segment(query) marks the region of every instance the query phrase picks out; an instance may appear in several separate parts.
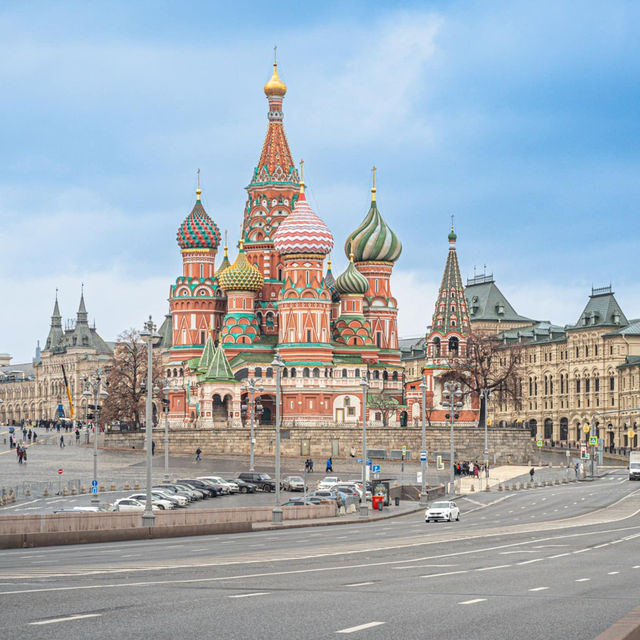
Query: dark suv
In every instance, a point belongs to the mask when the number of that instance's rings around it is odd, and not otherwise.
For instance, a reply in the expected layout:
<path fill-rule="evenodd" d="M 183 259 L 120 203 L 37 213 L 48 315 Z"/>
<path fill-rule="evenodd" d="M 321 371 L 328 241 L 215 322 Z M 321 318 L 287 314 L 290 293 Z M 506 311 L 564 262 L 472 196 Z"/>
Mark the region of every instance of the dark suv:
<path fill-rule="evenodd" d="M 273 479 L 271 479 L 269 475 L 265 473 L 253 472 L 243 472 L 238 476 L 241 480 L 254 485 L 260 490 L 268 492 L 275 491 L 275 483 Z"/>

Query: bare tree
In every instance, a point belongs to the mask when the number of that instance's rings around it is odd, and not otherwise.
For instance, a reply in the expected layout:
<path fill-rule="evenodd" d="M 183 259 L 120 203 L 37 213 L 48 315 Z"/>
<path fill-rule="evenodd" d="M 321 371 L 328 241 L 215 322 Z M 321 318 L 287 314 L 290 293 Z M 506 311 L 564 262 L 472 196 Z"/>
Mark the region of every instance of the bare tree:
<path fill-rule="evenodd" d="M 498 404 L 512 403 L 516 411 L 521 408 L 522 387 L 521 383 L 522 371 L 522 349 L 520 345 L 506 345 L 494 335 L 483 335 L 471 334 L 467 340 L 465 353 L 457 356 L 450 361 L 451 371 L 449 375 L 450 379 L 460 382 L 468 394 L 481 394 L 480 417 L 479 426 L 484 426 L 486 396 L 490 394 Z"/>
<path fill-rule="evenodd" d="M 101 413 L 101 418 L 105 423 L 116 420 L 138 426 L 144 413 L 145 401 L 145 388 L 144 383 L 147 377 L 147 344 L 143 342 L 138 331 L 134 329 L 129 329 L 118 336 L 114 351 L 114 360 L 107 376 L 108 396 L 105 400 Z M 153 354 L 153 363 L 152 380 L 157 380 L 162 377 L 160 354 Z M 158 396 L 162 395 L 161 390 Z"/>
<path fill-rule="evenodd" d="M 382 416 L 383 426 L 388 426 L 389 417 L 398 410 L 399 402 L 396 398 L 387 395 L 383 392 L 373 393 L 368 396 L 368 405 L 370 409 L 380 412 Z"/>

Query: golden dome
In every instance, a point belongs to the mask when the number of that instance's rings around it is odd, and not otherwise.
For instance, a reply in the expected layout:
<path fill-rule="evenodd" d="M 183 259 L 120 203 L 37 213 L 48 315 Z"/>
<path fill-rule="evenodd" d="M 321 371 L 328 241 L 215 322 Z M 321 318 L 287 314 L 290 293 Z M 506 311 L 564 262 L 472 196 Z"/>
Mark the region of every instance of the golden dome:
<path fill-rule="evenodd" d="M 265 84 L 264 89 L 265 93 L 267 97 L 272 96 L 278 96 L 283 97 L 286 93 L 286 86 L 280 79 L 277 72 L 277 62 L 273 63 L 274 70 L 271 79 Z"/>

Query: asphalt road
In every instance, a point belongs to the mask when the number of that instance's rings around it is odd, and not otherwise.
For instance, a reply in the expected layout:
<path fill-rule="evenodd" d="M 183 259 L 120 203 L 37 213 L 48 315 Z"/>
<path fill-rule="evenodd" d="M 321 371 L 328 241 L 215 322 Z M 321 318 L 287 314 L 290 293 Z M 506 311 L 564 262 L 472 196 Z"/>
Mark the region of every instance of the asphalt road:
<path fill-rule="evenodd" d="M 597 481 L 509 493 L 480 494 L 460 500 L 461 522 L 425 524 L 421 513 L 379 522 L 188 538 L 4 551 L 0 565 L 0 600 L 2 604 L 2 638 L 179 638 L 338 638 L 345 635 L 357 638 L 530 639 L 592 638 L 640 603 L 640 488 L 619 472 Z"/>

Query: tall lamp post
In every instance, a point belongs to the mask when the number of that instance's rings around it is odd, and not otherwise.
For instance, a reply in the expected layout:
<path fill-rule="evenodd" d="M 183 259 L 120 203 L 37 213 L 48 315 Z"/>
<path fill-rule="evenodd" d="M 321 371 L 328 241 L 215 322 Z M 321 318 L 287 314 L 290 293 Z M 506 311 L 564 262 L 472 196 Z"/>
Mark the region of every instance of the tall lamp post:
<path fill-rule="evenodd" d="M 162 387 L 164 395 L 163 400 L 163 406 L 165 422 L 164 445 L 164 481 L 166 482 L 170 481 L 169 468 L 169 396 L 170 387 L 169 380 L 165 379 Z"/>
<path fill-rule="evenodd" d="M 145 423 L 146 443 L 146 497 L 145 510 L 142 516 L 142 526 L 153 526 L 155 523 L 155 517 L 152 506 L 152 436 L 153 420 L 152 405 L 153 383 L 153 344 L 155 340 L 160 338 L 156 331 L 156 326 L 153 322 L 150 315 L 148 321 L 144 323 L 144 328 L 140 335 L 147 343 L 147 370 Z"/>
<path fill-rule="evenodd" d="M 455 480 L 454 457 L 454 423 L 457 416 L 457 412 L 463 405 L 461 401 L 462 394 L 460 382 L 445 382 L 444 385 L 442 406 L 448 409 L 449 413 L 445 416 L 449 419 L 450 427 L 450 479 L 451 491 L 453 491 Z"/>
<path fill-rule="evenodd" d="M 426 452 L 426 390 L 427 388 L 425 376 L 423 372 L 420 387 L 422 394 L 422 440 L 421 459 L 422 457 L 422 452 Z M 421 461 L 422 472 L 421 483 L 421 496 L 420 503 L 424 505 L 427 503 L 426 488 L 426 476 L 427 462 L 426 459 Z"/>
<path fill-rule="evenodd" d="M 272 522 L 275 524 L 281 524 L 283 520 L 283 512 L 280 503 L 280 482 L 281 478 L 280 457 L 280 433 L 281 411 L 281 370 L 284 364 L 277 349 L 271 365 L 275 370 L 276 380 L 275 417 L 276 439 L 275 462 L 275 505 L 272 511 Z M 306 482 L 305 484 L 305 495 L 306 493 Z"/>
<path fill-rule="evenodd" d="M 249 395 L 250 425 L 250 471 L 254 471 L 255 443 L 254 429 L 255 415 L 255 393 L 262 393 L 264 389 L 259 384 L 254 378 L 247 378 L 241 389 L 248 391 Z"/>
<path fill-rule="evenodd" d="M 99 369 L 97 374 L 88 378 L 83 378 L 84 386 L 84 390 L 82 394 L 86 399 L 87 403 L 87 421 L 88 419 L 88 405 L 92 394 L 94 399 L 94 409 L 95 413 L 94 426 L 93 467 L 93 473 L 92 494 L 91 503 L 95 505 L 99 504 L 100 499 L 97 490 L 97 469 L 98 445 L 100 401 L 109 395 L 102 386 L 101 372 Z"/>
<path fill-rule="evenodd" d="M 491 390 L 486 388 L 482 388 L 480 392 L 480 398 L 484 400 L 483 419 L 484 417 L 484 457 L 485 469 L 487 469 L 489 464 L 488 432 L 487 413 L 487 407 L 488 401 L 491 396 Z"/>
<path fill-rule="evenodd" d="M 368 507 L 366 499 L 367 487 L 366 477 L 367 461 L 366 423 L 367 401 L 367 395 L 369 384 L 365 376 L 363 376 L 360 383 L 362 390 L 362 430 L 363 434 L 362 455 L 362 493 L 359 513 L 361 517 L 368 517 Z"/>

